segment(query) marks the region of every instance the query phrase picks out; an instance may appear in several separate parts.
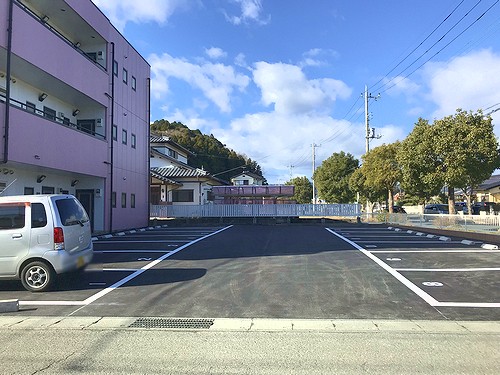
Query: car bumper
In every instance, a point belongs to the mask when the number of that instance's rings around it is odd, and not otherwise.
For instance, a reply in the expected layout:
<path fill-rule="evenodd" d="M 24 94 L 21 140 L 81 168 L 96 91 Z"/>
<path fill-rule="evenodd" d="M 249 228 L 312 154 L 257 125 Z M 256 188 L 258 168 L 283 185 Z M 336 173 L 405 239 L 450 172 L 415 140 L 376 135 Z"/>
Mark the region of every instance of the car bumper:
<path fill-rule="evenodd" d="M 93 256 L 93 247 L 91 246 L 90 248 L 71 254 L 63 250 L 57 251 L 50 251 L 45 254 L 44 258 L 48 260 L 54 268 L 55 272 L 59 274 L 74 271 L 82 268 L 89 264 L 92 260 Z"/>

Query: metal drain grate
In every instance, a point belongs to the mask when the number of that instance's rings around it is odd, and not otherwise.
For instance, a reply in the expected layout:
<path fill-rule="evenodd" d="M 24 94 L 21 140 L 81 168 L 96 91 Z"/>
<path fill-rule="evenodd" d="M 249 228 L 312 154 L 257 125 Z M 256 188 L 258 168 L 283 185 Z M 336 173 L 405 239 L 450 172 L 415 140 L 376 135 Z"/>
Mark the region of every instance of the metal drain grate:
<path fill-rule="evenodd" d="M 177 318 L 140 318 L 128 326 L 131 328 L 155 328 L 178 329 L 209 329 L 214 323 L 214 319 Z"/>

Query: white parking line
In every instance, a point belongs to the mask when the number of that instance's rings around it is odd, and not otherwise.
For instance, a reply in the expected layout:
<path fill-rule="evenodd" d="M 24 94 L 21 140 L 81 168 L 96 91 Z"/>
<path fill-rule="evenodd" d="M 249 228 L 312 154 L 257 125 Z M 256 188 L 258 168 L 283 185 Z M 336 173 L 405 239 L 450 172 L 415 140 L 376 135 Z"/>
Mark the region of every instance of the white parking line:
<path fill-rule="evenodd" d="M 478 249 L 474 250 L 474 249 L 467 250 L 463 249 L 465 250 L 383 250 L 371 251 L 371 253 L 500 253 L 500 250 L 482 250 Z"/>
<path fill-rule="evenodd" d="M 19 301 L 19 306 L 31 306 L 35 305 L 56 306 L 82 306 L 68 315 L 73 315 L 82 308 L 92 303 L 118 288 L 169 257 L 194 244 L 219 233 L 232 227 L 234 225 L 230 225 L 207 235 L 192 241 L 172 251 L 165 254 L 159 258 L 151 262 L 122 279 L 116 282 L 108 288 L 104 289 L 82 301 Z"/>
<path fill-rule="evenodd" d="M 491 271 L 500 271 L 500 268 L 458 268 L 428 269 L 406 268 L 397 268 L 396 271 L 401 272 L 470 272 Z"/>
<path fill-rule="evenodd" d="M 399 273 L 402 269 L 394 269 L 385 263 L 372 253 L 393 253 L 416 252 L 432 252 L 430 251 L 368 251 L 356 243 L 348 239 L 328 228 L 325 229 L 354 247 L 371 259 L 392 275 L 404 285 L 411 290 L 430 305 L 436 307 L 467 307 L 490 308 L 500 308 L 500 303 L 486 303 L 464 302 L 442 302 L 438 301 Z M 446 252 L 463 252 L 459 250 L 449 250 Z M 480 250 L 474 251 L 465 250 L 464 252 L 481 252 Z M 493 252 L 496 250 L 488 250 L 484 252 Z M 433 251 L 436 252 L 444 252 L 442 251 Z"/>
<path fill-rule="evenodd" d="M 332 230 L 326 227 L 326 230 L 348 243 L 357 249 L 365 255 L 371 259 L 394 277 L 404 285 L 411 290 L 430 305 L 434 306 L 438 301 L 421 289 L 411 282 L 406 278 L 391 267 L 362 247 L 339 234 Z"/>
<path fill-rule="evenodd" d="M 172 251 L 170 250 L 98 250 L 100 251 L 96 251 L 92 252 L 95 254 L 108 253 L 167 253 Z"/>

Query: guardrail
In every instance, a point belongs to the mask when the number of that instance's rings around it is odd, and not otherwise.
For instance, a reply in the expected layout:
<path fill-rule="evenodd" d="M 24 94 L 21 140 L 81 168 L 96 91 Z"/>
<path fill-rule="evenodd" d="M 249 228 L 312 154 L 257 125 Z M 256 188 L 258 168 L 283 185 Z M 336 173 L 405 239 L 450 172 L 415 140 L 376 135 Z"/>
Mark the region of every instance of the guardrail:
<path fill-rule="evenodd" d="M 361 213 L 361 206 L 357 204 L 259 204 L 250 204 L 246 205 L 240 204 L 210 204 L 206 205 L 152 205 L 151 208 L 150 216 L 154 218 L 205 218 L 238 217 L 299 217 L 303 216 L 318 217 L 358 217 Z"/>
<path fill-rule="evenodd" d="M 430 215 L 418 214 L 385 214 L 385 223 L 398 224 L 408 226 L 425 227 L 450 230 L 479 232 L 492 233 L 500 233 L 500 215 L 458 215 L 434 214 Z"/>

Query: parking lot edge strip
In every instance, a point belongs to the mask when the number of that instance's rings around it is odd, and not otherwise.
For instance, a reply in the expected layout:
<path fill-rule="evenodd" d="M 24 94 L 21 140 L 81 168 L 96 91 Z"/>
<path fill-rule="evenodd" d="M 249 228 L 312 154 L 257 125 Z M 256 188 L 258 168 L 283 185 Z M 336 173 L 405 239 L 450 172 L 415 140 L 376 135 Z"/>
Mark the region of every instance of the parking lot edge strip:
<path fill-rule="evenodd" d="M 41 306 L 82 306 L 86 305 L 85 302 L 81 301 L 24 301 L 20 300 L 19 303 L 19 307 L 26 306 L 32 306 L 36 305 Z"/>
<path fill-rule="evenodd" d="M 485 253 L 500 252 L 500 250 L 484 250 L 472 249 L 468 249 L 466 250 L 383 250 L 371 251 L 371 253 Z"/>
<path fill-rule="evenodd" d="M 356 243 L 348 239 L 337 233 L 329 228 L 324 228 L 328 231 L 357 249 L 380 266 L 394 277 L 404 285 L 416 294 L 431 306 L 435 306 L 438 302 L 438 301 L 421 289 L 414 284 L 402 275 L 370 252 L 366 250 L 360 246 Z"/>
<path fill-rule="evenodd" d="M 471 272 L 492 271 L 500 271 L 500 268 L 468 268 L 470 269 L 464 268 L 460 268 L 438 269 L 428 269 L 406 268 L 397 268 L 396 271 L 401 272 Z"/>
<path fill-rule="evenodd" d="M 230 228 L 234 225 L 230 225 L 214 232 L 194 240 L 172 251 L 149 263 L 140 269 L 124 278 L 118 281 L 109 287 L 103 290 L 84 300 L 81 304 L 87 305 L 97 300 L 133 279 L 152 267 L 159 263 L 165 259 L 190 246 L 205 239 L 220 233 L 225 230 Z"/>
<path fill-rule="evenodd" d="M 470 302 L 472 303 L 466 302 L 439 302 L 434 306 L 437 307 L 458 307 L 479 308 L 500 308 L 500 303 L 478 303 Z"/>

